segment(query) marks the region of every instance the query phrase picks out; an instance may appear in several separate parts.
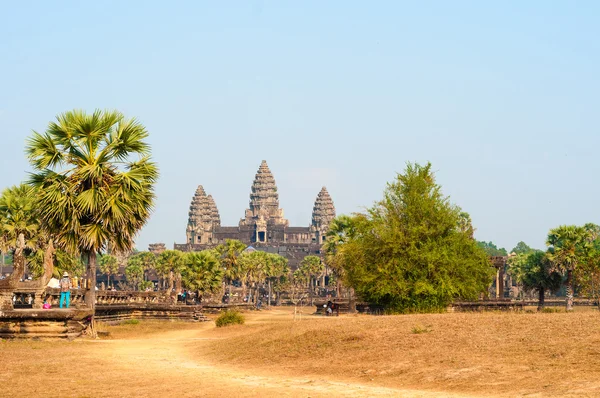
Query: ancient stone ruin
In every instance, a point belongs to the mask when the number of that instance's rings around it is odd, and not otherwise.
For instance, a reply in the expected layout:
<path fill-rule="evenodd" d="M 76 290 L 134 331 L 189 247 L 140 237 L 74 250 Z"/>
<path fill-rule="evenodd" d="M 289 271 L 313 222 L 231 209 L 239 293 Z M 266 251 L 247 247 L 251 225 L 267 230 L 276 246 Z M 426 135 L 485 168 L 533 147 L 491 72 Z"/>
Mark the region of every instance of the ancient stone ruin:
<path fill-rule="evenodd" d="M 311 223 L 306 227 L 291 227 L 279 205 L 279 197 L 275 180 L 265 160 L 263 160 L 255 176 L 251 189 L 249 207 L 237 226 L 221 226 L 220 216 L 215 202 L 212 196 L 207 194 L 202 186 L 198 187 L 191 202 L 186 233 L 187 243 L 174 245 L 175 249 L 185 251 L 197 251 L 211 248 L 230 239 L 237 239 L 260 250 L 276 253 L 288 258 L 290 266 L 294 269 L 306 255 L 320 255 L 320 248 L 325 239 L 330 223 L 336 215 L 333 202 L 326 188 L 322 188 L 318 194 L 314 204 Z"/>

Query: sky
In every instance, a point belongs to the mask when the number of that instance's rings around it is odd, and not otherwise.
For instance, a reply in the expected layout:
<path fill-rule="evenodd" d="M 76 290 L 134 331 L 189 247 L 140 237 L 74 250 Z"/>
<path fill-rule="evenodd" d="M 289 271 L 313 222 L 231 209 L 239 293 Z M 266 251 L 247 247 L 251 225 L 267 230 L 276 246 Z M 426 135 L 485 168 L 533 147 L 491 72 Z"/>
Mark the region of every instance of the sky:
<path fill-rule="evenodd" d="M 520 240 L 542 249 L 549 229 L 562 224 L 600 223 L 596 202 L 600 196 L 598 150 L 600 146 L 599 116 L 600 102 L 600 3 L 595 1 L 417 1 L 215 1 L 71 1 L 0 1 L 0 189 L 25 181 L 31 169 L 24 155 L 24 143 L 33 130 L 42 132 L 59 113 L 73 109 L 117 109 L 147 126 L 154 159 L 161 170 L 155 211 L 135 242 L 141 251 L 153 242 L 184 243 L 190 201 L 198 184 L 214 197 L 224 225 L 237 225 L 248 206 L 250 187 L 262 159 L 266 159 L 277 183 L 281 206 L 292 226 L 309 226 L 315 198 L 323 185 L 329 190 L 339 215 L 360 211 L 381 198 L 386 185 L 410 162 L 431 162 L 444 193 L 472 216 L 476 237 L 510 249 Z"/>

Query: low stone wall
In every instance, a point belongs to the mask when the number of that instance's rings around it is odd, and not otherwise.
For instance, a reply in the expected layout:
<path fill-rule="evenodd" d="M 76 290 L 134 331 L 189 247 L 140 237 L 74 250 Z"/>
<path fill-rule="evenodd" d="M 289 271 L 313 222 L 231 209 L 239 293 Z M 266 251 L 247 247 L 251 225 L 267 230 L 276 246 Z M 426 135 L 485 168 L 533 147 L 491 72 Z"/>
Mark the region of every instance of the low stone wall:
<path fill-rule="evenodd" d="M 75 338 L 80 336 L 85 333 L 89 326 L 92 313 L 90 310 L 70 309 L 22 309 L 20 310 L 6 310 L 0 311 L 0 338 L 4 339 L 15 338 Z"/>
<path fill-rule="evenodd" d="M 206 321 L 210 320 L 202 312 L 202 306 L 172 305 L 170 304 L 134 303 L 120 304 L 97 305 L 95 319 L 99 321 L 111 323 L 112 322 L 120 322 L 131 319 L 146 319 L 176 321 L 174 320 L 191 322 Z"/>

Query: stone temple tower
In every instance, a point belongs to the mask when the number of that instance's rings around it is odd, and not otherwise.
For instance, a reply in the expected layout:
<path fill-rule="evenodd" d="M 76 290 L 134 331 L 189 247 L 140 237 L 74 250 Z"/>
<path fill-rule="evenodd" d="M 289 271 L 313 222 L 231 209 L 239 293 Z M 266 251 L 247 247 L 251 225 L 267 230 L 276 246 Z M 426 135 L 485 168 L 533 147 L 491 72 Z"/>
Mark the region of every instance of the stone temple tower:
<path fill-rule="evenodd" d="M 205 191 L 202 186 L 198 186 L 191 203 L 189 213 L 188 223 L 186 231 L 187 242 L 193 244 L 205 244 L 212 243 L 213 237 L 213 231 L 215 227 L 220 226 L 220 217 L 215 202 L 211 195 L 207 196 Z"/>
<path fill-rule="evenodd" d="M 278 227 L 286 227 L 289 223 L 284 217 L 283 209 L 279 209 L 279 198 L 276 185 L 275 180 L 265 160 L 263 160 L 256 174 L 251 189 L 249 207 L 245 212 L 245 218 L 240 221 L 240 227 L 253 227 L 254 229 L 252 242 L 266 242 L 268 239 L 268 229 L 272 229 Z"/>
<path fill-rule="evenodd" d="M 326 188 L 323 186 L 317 197 L 314 204 L 310 229 L 317 243 L 321 243 L 325 240 L 324 238 L 329 228 L 331 221 L 335 218 L 336 214 L 334 204 Z"/>

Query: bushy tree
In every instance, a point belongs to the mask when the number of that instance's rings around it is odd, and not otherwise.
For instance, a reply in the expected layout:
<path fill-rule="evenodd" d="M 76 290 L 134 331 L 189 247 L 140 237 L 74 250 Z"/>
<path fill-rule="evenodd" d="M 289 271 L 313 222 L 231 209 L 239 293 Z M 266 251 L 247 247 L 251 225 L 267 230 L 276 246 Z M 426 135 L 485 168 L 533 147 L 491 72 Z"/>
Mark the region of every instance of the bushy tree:
<path fill-rule="evenodd" d="M 476 299 L 480 293 L 486 291 L 492 279 L 493 271 L 486 254 L 470 236 L 469 229 L 465 229 L 461 209 L 453 204 L 443 195 L 431 169 L 431 165 L 408 164 L 405 173 L 397 176 L 396 180 L 388 184 L 382 200 L 378 202 L 364 214 L 356 214 L 351 219 L 352 233 L 344 233 L 342 242 L 335 246 L 337 260 L 344 271 L 344 281 L 354 288 L 359 296 L 368 301 L 383 305 L 393 312 L 436 311 L 444 309 L 454 299 Z"/>
<path fill-rule="evenodd" d="M 505 248 L 499 248 L 492 242 L 479 241 L 478 240 L 477 245 L 485 251 L 488 256 L 507 256 L 508 254 Z"/>
<path fill-rule="evenodd" d="M 517 243 L 517 244 L 511 251 L 511 253 L 515 253 L 516 255 L 523 254 L 529 254 L 535 252 L 536 250 L 527 245 L 525 242 L 521 241 Z"/>

